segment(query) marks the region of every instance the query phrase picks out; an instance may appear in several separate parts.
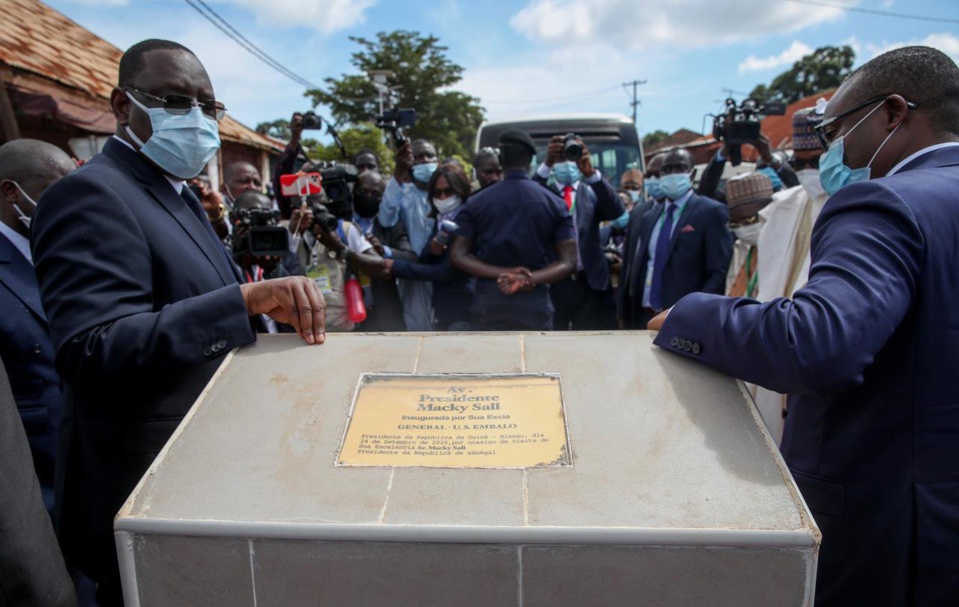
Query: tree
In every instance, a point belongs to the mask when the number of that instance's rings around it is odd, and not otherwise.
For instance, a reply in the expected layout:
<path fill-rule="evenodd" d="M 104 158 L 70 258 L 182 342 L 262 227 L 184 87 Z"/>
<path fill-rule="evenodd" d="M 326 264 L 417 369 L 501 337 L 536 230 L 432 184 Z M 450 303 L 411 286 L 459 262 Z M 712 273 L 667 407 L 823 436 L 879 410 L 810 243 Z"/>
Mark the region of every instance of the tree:
<path fill-rule="evenodd" d="M 368 122 L 379 113 L 379 97 L 367 75 L 372 70 L 388 70 L 394 73 L 389 85 L 398 87 L 395 107 L 412 108 L 417 111 L 417 123 L 407 134 L 413 138 L 425 138 L 433 142 L 442 156 L 470 155 L 476 131 L 483 119 L 484 111 L 478 104 L 478 99 L 457 91 L 447 90 L 462 79 L 463 68 L 450 61 L 445 54 L 448 49 L 434 36 L 423 37 L 419 33 L 400 30 L 388 33 L 379 32 L 376 40 L 349 37 L 363 48 L 352 55 L 351 62 L 360 74 L 345 74 L 340 78 L 325 78 L 329 91 L 315 89 L 307 91 L 306 96 L 311 97 L 315 105 L 324 104 L 339 123 L 357 124 Z"/>
<path fill-rule="evenodd" d="M 796 61 L 790 69 L 777 76 L 768 87 L 764 85 L 757 86 L 750 95 L 762 101 L 780 101 L 788 104 L 822 91 L 837 88 L 850 73 L 855 60 L 855 52 L 848 44 L 841 47 L 825 46 L 820 48 Z"/>
<path fill-rule="evenodd" d="M 368 148 L 375 151 L 380 161 L 380 172 L 386 175 L 392 174 L 393 162 L 393 154 L 384 142 L 381 131 L 372 124 L 367 122 L 343 130 L 339 135 L 346 149 L 348 157 L 347 161 L 351 162 L 356 154 L 363 148 Z M 317 145 L 309 150 L 308 154 L 311 159 L 344 162 L 341 152 L 337 145 L 331 142 L 327 145 Z"/>
<path fill-rule="evenodd" d="M 659 143 L 669 136 L 668 132 L 661 130 L 656 130 L 645 135 L 642 141 L 644 149 Z"/>
<path fill-rule="evenodd" d="M 257 133 L 283 140 L 288 141 L 291 136 L 289 125 L 289 120 L 285 119 L 279 119 L 269 122 L 262 122 L 257 124 L 255 128 Z"/>

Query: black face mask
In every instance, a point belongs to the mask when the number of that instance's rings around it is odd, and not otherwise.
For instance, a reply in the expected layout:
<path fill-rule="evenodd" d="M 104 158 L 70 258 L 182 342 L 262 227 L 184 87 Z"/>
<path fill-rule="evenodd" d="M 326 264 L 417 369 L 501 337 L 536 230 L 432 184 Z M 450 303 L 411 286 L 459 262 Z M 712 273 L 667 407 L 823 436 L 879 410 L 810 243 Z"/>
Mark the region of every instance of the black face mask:
<path fill-rule="evenodd" d="M 353 198 L 353 204 L 355 212 L 362 217 L 369 218 L 375 216 L 378 212 L 382 197 L 368 197 L 355 191 Z"/>

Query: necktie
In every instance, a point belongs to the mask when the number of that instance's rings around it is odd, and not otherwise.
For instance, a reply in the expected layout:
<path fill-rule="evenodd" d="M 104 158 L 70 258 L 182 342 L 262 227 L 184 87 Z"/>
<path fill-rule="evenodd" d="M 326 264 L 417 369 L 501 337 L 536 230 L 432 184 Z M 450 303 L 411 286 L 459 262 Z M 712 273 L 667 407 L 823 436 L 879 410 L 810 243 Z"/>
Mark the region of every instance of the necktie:
<path fill-rule="evenodd" d="M 563 194 L 566 206 L 568 211 L 571 211 L 573 203 L 573 194 L 574 190 L 571 185 L 566 185 L 563 190 Z"/>
<path fill-rule="evenodd" d="M 226 263 L 230 267 L 232 272 L 238 283 L 243 282 L 239 269 L 227 253 L 222 241 L 217 236 L 210 224 L 208 217 L 200 202 L 193 192 L 188 187 L 184 187 L 181 191 L 181 196 L 184 200 L 189 208 L 197 218 L 204 229 L 213 242 L 215 248 L 223 253 Z"/>
<path fill-rule="evenodd" d="M 669 250 L 673 221 L 673 214 L 676 207 L 672 202 L 668 202 L 666 207 L 664 220 L 656 242 L 653 274 L 650 291 L 650 306 L 655 310 L 659 311 L 663 309 L 662 294 L 662 280 Z"/>

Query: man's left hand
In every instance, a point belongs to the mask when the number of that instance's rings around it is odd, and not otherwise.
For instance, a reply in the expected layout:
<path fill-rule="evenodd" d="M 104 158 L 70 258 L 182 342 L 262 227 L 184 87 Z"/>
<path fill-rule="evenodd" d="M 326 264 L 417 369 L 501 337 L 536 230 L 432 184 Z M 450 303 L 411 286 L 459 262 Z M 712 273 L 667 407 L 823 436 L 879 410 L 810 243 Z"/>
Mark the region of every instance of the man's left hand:
<path fill-rule="evenodd" d="M 668 309 L 660 313 L 649 322 L 647 326 L 647 330 L 656 331 L 660 331 L 671 309 Z"/>
<path fill-rule="evenodd" d="M 583 152 L 581 158 L 577 161 L 577 165 L 584 178 L 591 178 L 596 172 L 596 170 L 592 164 L 590 153 L 585 143 L 579 138 L 577 138 L 577 142 L 582 146 Z"/>

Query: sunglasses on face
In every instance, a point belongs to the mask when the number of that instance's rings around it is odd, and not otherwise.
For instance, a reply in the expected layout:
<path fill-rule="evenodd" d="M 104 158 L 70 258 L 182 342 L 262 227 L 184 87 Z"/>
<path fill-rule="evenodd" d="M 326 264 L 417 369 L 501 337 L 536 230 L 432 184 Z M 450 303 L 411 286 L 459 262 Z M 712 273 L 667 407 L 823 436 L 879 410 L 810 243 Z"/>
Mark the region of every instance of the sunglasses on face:
<path fill-rule="evenodd" d="M 125 90 L 130 91 L 154 101 L 160 103 L 159 107 L 168 113 L 174 115 L 184 115 L 190 112 L 193 107 L 199 107 L 205 115 L 217 121 L 221 121 L 225 115 L 226 107 L 220 102 L 209 100 L 200 101 L 186 95 L 171 94 L 161 97 L 156 96 L 127 86 Z"/>
<path fill-rule="evenodd" d="M 812 158 L 806 159 L 793 158 L 789 160 L 789 165 L 794 171 L 798 171 L 806 169 L 819 169 L 820 156 L 816 156 Z"/>
<path fill-rule="evenodd" d="M 435 189 L 433 192 L 433 198 L 438 198 L 440 199 L 455 195 L 457 193 L 451 188 L 443 188 L 441 189 Z"/>

